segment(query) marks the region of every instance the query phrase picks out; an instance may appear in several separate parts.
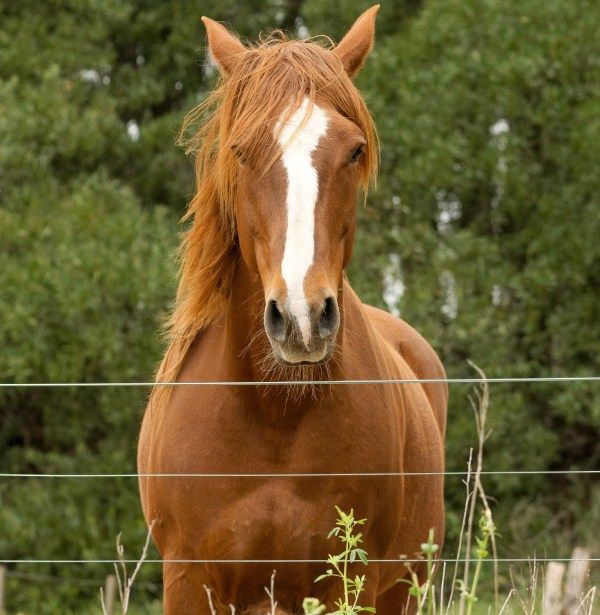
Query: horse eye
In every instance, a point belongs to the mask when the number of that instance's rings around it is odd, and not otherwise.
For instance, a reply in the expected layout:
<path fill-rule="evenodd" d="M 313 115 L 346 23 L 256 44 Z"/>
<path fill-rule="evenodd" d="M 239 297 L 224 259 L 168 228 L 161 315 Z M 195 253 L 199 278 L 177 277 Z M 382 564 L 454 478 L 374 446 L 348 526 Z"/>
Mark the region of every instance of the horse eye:
<path fill-rule="evenodd" d="M 350 162 L 353 163 L 357 162 L 360 158 L 364 151 L 364 149 L 362 145 L 356 148 L 351 157 Z"/>

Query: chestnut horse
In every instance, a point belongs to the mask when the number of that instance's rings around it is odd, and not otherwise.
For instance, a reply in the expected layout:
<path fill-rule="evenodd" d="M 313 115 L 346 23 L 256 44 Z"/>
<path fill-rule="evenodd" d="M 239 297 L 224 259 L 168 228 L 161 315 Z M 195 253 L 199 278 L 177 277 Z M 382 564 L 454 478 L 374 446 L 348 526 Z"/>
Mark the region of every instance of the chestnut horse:
<path fill-rule="evenodd" d="M 142 424 L 138 457 L 142 506 L 163 560 L 164 606 L 167 615 L 210 614 L 205 587 L 210 588 L 216 613 L 270 613 L 265 587 L 276 568 L 275 595 L 278 614 L 300 613 L 303 597 L 316 596 L 331 610 L 342 589 L 334 582 L 313 580 L 324 571 L 327 554 L 339 552 L 339 544 L 326 538 L 336 519 L 335 505 L 367 519 L 363 531 L 370 564 L 352 564 L 352 575 L 366 572 L 367 582 L 360 602 L 383 615 L 411 611 L 406 584 L 398 581 L 409 573 L 399 557 L 415 558 L 431 527 L 439 544 L 444 532 L 443 453 L 447 391 L 445 384 L 314 384 L 314 380 L 444 379 L 444 368 L 427 342 L 409 324 L 361 302 L 343 275 L 352 253 L 358 192 L 366 190 L 377 169 L 378 145 L 374 124 L 352 80 L 372 47 L 377 6 L 365 12 L 336 47 L 276 36 L 248 48 L 218 23 L 204 17 L 210 52 L 222 75 L 219 87 L 188 118 L 184 130 L 200 125 L 190 142 L 196 154 L 197 189 L 187 216 L 191 223 L 183 245 L 181 280 L 170 324 L 171 341 L 158 374 L 158 381 L 276 382 L 267 386 L 155 386 Z M 422 564 L 414 568 L 423 579 Z"/>

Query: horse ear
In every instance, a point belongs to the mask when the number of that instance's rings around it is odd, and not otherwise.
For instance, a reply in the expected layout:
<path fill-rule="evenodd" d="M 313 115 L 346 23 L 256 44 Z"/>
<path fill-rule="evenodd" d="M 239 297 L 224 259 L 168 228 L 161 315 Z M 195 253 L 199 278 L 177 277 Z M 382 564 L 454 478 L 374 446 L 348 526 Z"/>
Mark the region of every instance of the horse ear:
<path fill-rule="evenodd" d="M 232 34 L 221 24 L 207 17 L 203 16 L 201 19 L 205 26 L 207 31 L 209 53 L 211 57 L 215 62 L 222 73 L 227 74 L 231 72 L 237 64 L 245 51 L 245 48 L 236 36 Z"/>
<path fill-rule="evenodd" d="M 361 14 L 347 33 L 333 51 L 340 59 L 345 70 L 350 77 L 354 77 L 358 72 L 367 56 L 371 50 L 374 42 L 375 20 L 376 15 L 381 5 L 374 5 Z"/>

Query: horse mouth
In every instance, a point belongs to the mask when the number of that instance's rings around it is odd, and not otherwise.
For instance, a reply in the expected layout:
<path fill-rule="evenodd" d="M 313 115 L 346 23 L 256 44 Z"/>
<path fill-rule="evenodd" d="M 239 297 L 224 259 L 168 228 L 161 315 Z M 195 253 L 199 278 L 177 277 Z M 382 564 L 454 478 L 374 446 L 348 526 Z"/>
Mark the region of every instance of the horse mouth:
<path fill-rule="evenodd" d="M 324 343 L 320 348 L 292 348 L 288 345 L 280 345 L 272 343 L 273 354 L 278 363 L 289 366 L 298 366 L 317 365 L 325 363 L 330 359 L 333 351 L 333 343 Z"/>
<path fill-rule="evenodd" d="M 313 361 L 309 360 L 293 361 L 289 361 L 280 358 L 279 361 L 282 365 L 291 366 L 313 366 L 323 364 L 327 362 L 329 358 L 324 358 L 319 360 Z"/>

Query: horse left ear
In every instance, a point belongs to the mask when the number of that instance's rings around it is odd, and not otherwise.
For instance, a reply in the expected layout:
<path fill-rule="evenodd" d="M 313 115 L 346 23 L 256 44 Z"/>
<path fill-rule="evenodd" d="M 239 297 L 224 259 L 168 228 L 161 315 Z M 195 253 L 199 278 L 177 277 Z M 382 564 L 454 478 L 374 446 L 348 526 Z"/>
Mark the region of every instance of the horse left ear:
<path fill-rule="evenodd" d="M 224 75 L 231 73 L 246 50 L 240 40 L 232 34 L 221 24 L 207 17 L 203 16 L 201 19 L 207 31 L 209 54 Z"/>
<path fill-rule="evenodd" d="M 350 77 L 354 77 L 359 71 L 373 46 L 375 27 L 375 17 L 381 5 L 375 5 L 361 14 L 347 33 L 337 46 L 332 51 L 339 57 L 346 72 Z"/>

